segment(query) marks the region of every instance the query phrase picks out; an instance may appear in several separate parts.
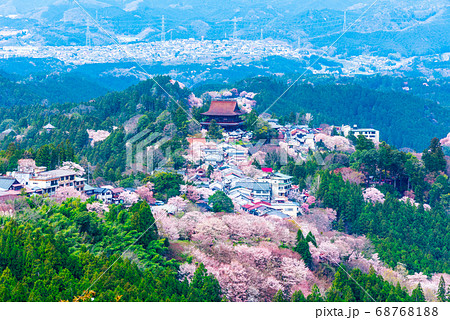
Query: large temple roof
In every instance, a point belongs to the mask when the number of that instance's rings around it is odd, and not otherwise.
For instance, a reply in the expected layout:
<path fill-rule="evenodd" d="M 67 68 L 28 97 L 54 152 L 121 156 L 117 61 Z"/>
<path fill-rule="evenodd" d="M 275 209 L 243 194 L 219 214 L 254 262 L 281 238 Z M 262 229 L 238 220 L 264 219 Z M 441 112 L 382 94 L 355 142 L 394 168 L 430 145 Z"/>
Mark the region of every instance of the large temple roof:
<path fill-rule="evenodd" d="M 212 101 L 210 107 L 208 111 L 204 113 L 201 114 L 203 115 L 214 116 L 230 116 L 243 115 L 244 113 L 239 107 L 236 101 L 232 100 L 215 100 L 217 101 Z"/>

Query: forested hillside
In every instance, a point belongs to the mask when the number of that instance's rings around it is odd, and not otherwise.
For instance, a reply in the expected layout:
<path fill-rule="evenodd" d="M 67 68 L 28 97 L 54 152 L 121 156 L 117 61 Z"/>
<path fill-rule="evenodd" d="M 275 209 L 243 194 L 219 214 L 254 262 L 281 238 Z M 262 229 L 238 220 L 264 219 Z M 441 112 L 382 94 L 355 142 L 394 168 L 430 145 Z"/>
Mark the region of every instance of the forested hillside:
<path fill-rule="evenodd" d="M 8 108 L 16 106 L 42 105 L 47 106 L 54 103 L 73 102 L 78 102 L 87 101 L 93 98 L 106 94 L 108 90 L 83 76 L 74 74 L 59 74 L 57 73 L 48 75 L 42 74 L 31 75 L 25 79 L 16 75 L 5 74 L 0 73 L 0 106 Z"/>
<path fill-rule="evenodd" d="M 187 117 L 182 109 L 176 112 L 180 104 L 186 108 L 187 99 L 190 93 L 188 89 L 180 87 L 177 82 L 171 83 L 169 77 L 161 76 L 156 78 L 157 83 L 151 80 L 142 82 L 121 92 L 112 92 L 98 98 L 82 104 L 72 103 L 66 103 L 46 105 L 36 104 L 0 108 L 0 118 L 4 120 L 0 125 L 0 130 L 11 129 L 15 130 L 4 136 L 1 145 L 3 150 L 11 149 L 3 157 L 3 173 L 15 167 L 19 158 L 25 154 L 34 158 L 39 157 L 38 163 L 53 168 L 64 161 L 86 158 L 92 165 L 99 167 L 96 176 L 105 176 L 109 172 L 111 181 L 120 180 L 121 174 L 125 169 L 125 142 L 133 136 L 140 130 L 148 129 L 152 132 L 163 132 L 166 125 L 172 123 L 177 115 L 181 116 L 186 121 Z M 104 130 L 111 133 L 106 139 L 91 146 L 87 130 Z M 136 121 L 132 122 L 128 131 L 124 127 L 125 122 L 137 115 Z M 56 128 L 48 132 L 42 129 L 47 123 L 51 123 Z"/>

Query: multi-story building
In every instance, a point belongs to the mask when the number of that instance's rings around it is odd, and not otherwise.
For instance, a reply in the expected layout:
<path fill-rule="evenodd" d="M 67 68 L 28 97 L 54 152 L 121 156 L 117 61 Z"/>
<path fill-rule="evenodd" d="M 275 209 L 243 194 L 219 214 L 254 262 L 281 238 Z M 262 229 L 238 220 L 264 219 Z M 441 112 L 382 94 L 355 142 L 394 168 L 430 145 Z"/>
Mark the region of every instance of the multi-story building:
<path fill-rule="evenodd" d="M 292 185 L 291 180 L 292 180 L 292 176 L 287 175 L 280 173 L 269 173 L 268 175 L 262 178 L 258 179 L 259 182 L 267 182 L 271 184 L 272 190 L 272 197 L 273 199 L 280 198 L 287 198 L 287 194 L 290 189 L 291 189 Z"/>
<path fill-rule="evenodd" d="M 57 188 L 62 187 L 74 187 L 77 191 L 84 192 L 84 183 L 85 179 L 76 176 L 76 172 L 72 170 L 68 170 L 56 169 L 58 170 L 45 171 L 33 176 L 29 178 L 27 186 L 32 189 L 37 188 L 42 189 L 43 193 L 54 194 Z"/>

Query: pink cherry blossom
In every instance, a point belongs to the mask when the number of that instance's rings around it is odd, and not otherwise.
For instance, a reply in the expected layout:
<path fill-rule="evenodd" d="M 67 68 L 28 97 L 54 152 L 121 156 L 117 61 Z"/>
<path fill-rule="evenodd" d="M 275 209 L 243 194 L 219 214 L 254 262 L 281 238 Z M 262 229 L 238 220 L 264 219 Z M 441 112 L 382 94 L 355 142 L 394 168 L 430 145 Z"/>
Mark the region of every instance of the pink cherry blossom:
<path fill-rule="evenodd" d="M 337 174 L 341 174 L 342 177 L 344 181 L 349 181 L 352 183 L 358 184 L 362 184 L 364 182 L 365 178 L 364 174 L 361 173 L 350 168 L 339 168 L 333 171 Z"/>
<path fill-rule="evenodd" d="M 139 200 L 139 196 L 137 193 L 126 190 L 122 192 L 121 192 L 119 196 L 118 197 L 119 200 L 123 200 L 124 203 L 130 205 L 138 202 Z"/>
<path fill-rule="evenodd" d="M 83 200 L 81 201 L 86 201 L 87 197 L 79 191 L 77 191 L 74 187 L 68 186 L 64 186 L 56 189 L 55 193 L 50 197 L 54 199 L 54 200 L 58 202 L 62 202 L 69 198 L 79 198 Z"/>
<path fill-rule="evenodd" d="M 138 194 L 140 198 L 141 198 L 150 204 L 154 204 L 156 200 L 153 196 L 153 184 L 149 182 L 145 185 L 137 188 L 136 190 L 136 194 Z"/>
<path fill-rule="evenodd" d="M 354 151 L 354 148 L 351 143 L 347 138 L 340 136 L 331 136 L 320 133 L 315 135 L 315 142 L 322 141 L 327 148 L 331 150 L 335 150 L 339 151 L 350 152 Z"/>
<path fill-rule="evenodd" d="M 368 188 L 363 191 L 363 196 L 365 201 L 367 202 L 378 203 L 376 202 L 382 203 L 385 201 L 383 193 L 377 189 L 372 187 L 373 188 Z"/>

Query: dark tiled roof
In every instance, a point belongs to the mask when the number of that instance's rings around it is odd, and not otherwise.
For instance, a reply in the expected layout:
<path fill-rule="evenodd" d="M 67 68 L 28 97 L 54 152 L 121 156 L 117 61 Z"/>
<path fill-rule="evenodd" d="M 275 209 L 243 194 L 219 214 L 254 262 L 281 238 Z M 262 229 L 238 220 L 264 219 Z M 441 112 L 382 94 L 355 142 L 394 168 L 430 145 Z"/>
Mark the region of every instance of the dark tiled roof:
<path fill-rule="evenodd" d="M 222 101 L 212 101 L 210 107 L 208 111 L 204 113 L 202 113 L 203 115 L 220 116 L 233 116 L 245 114 L 240 109 L 236 101 L 232 100 L 224 100 Z"/>

